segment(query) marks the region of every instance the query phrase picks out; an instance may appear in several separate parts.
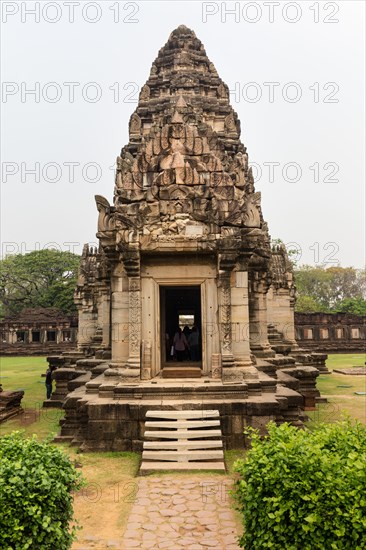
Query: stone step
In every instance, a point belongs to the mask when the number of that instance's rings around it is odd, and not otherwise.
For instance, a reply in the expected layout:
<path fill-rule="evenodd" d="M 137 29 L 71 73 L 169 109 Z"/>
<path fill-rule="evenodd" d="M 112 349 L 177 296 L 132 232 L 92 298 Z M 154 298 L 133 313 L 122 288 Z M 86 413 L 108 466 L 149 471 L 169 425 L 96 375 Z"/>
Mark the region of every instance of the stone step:
<path fill-rule="evenodd" d="M 171 439 L 187 439 L 209 437 L 222 437 L 221 429 L 217 430 L 208 429 L 206 430 L 194 430 L 190 431 L 186 430 L 166 431 L 145 431 L 144 437 L 154 438 Z"/>
<path fill-rule="evenodd" d="M 172 367 L 171 366 L 162 368 L 162 378 L 201 378 L 202 370 L 198 367 L 180 367 L 176 366 Z"/>
<path fill-rule="evenodd" d="M 223 460 L 224 457 L 223 450 L 193 450 L 189 449 L 185 451 L 181 450 L 172 451 L 162 450 L 144 450 L 142 454 L 142 460 L 168 461 L 187 462 L 193 461 L 218 460 Z"/>
<path fill-rule="evenodd" d="M 146 418 L 150 419 L 145 422 L 145 430 L 141 465 L 140 472 L 145 473 L 156 470 L 189 470 L 210 469 L 225 471 L 222 437 L 218 410 L 195 410 L 171 410 L 163 411 L 155 410 L 147 411 Z M 159 441 L 145 441 L 150 438 Z"/>
<path fill-rule="evenodd" d="M 148 450 L 153 449 L 182 449 L 180 448 L 189 449 L 197 449 L 222 448 L 223 445 L 221 440 L 192 440 L 186 441 L 143 441 L 143 448 Z"/>
<path fill-rule="evenodd" d="M 202 420 L 183 420 L 161 421 L 149 421 L 145 422 L 145 426 L 149 428 L 151 427 L 158 428 L 188 429 L 209 427 L 220 426 L 220 420 L 208 420 L 204 419 Z"/>
<path fill-rule="evenodd" d="M 219 417 L 219 410 L 166 410 L 164 411 L 152 410 L 146 412 L 146 418 L 154 418 L 179 419 L 189 419 L 206 418 Z"/>
<path fill-rule="evenodd" d="M 140 474 L 146 474 L 152 472 L 164 470 L 171 471 L 185 471 L 208 470 L 221 471 L 225 472 L 226 470 L 225 466 L 223 462 L 151 462 L 147 461 L 141 463 L 140 470 Z"/>

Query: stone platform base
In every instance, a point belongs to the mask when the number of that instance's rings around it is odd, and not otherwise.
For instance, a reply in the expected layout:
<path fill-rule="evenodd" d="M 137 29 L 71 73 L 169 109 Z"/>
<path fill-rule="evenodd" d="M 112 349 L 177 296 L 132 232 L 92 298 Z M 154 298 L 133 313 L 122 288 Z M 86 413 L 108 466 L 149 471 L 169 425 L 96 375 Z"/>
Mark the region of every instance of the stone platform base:
<path fill-rule="evenodd" d="M 342 369 L 333 369 L 333 372 L 336 373 L 347 375 L 353 375 L 355 376 L 366 375 L 366 366 L 360 366 L 362 367 L 357 367 Z"/>
<path fill-rule="evenodd" d="M 92 387 L 80 387 L 69 394 L 64 406 L 66 416 L 61 422 L 61 433 L 56 440 L 68 442 L 84 451 L 142 451 L 147 410 L 191 410 L 214 409 L 219 411 L 224 449 L 242 448 L 249 444 L 242 431 L 248 426 L 258 428 L 264 435 L 268 421 L 279 423 L 287 421 L 301 427 L 305 418 L 303 413 L 304 399 L 297 391 L 282 385 L 277 386 L 272 379 L 267 392 L 261 393 L 259 381 L 237 384 L 224 384 L 220 381 L 187 379 L 159 380 L 127 386 L 115 380 L 104 384 L 102 379 L 98 382 L 96 378 Z"/>

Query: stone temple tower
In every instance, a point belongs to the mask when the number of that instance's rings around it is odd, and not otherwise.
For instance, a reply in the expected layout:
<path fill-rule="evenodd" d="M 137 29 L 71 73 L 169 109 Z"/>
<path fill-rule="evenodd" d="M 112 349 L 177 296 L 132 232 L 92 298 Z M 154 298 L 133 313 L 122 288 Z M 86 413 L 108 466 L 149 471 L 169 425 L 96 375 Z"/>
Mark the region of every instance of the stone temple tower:
<path fill-rule="evenodd" d="M 227 448 L 244 444 L 243 428 L 247 425 L 263 426 L 271 419 L 280 422 L 287 420 L 301 426 L 305 406 L 314 406 L 316 395 L 315 378 L 325 356 L 305 354 L 296 345 L 294 333 L 294 285 L 291 265 L 282 246 L 271 249 L 268 228 L 262 214 L 260 193 L 255 190 L 246 148 L 240 140 L 240 122 L 229 101 L 229 90 L 208 58 L 201 42 L 189 28 L 182 26 L 173 31 L 152 66 L 148 80 L 141 89 L 138 105 L 129 121 L 129 142 L 118 157 L 113 203 L 97 195 L 99 249 L 84 248 L 76 297 L 79 314 L 78 351 L 57 374 L 60 389 L 66 412 L 60 435 L 87 449 L 140 449 L 146 411 L 153 408 L 180 409 L 218 408 L 222 417 L 224 442 Z M 179 327 L 196 334 L 195 354 L 185 351 L 182 361 L 177 361 L 173 338 Z"/>

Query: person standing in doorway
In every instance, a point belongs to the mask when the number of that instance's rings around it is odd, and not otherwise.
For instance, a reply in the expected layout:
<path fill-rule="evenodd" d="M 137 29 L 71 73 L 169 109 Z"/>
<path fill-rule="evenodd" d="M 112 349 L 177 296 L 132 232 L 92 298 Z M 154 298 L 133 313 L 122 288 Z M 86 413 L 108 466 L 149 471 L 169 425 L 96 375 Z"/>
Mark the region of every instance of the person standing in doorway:
<path fill-rule="evenodd" d="M 198 330 L 196 326 L 193 326 L 190 334 L 188 338 L 188 342 L 192 361 L 198 361 L 199 359 L 199 334 Z"/>
<path fill-rule="evenodd" d="M 185 335 L 182 331 L 180 327 L 178 327 L 177 331 L 174 336 L 173 343 L 175 351 L 177 358 L 178 361 L 183 361 L 185 356 L 185 351 L 189 348 L 187 340 Z"/>

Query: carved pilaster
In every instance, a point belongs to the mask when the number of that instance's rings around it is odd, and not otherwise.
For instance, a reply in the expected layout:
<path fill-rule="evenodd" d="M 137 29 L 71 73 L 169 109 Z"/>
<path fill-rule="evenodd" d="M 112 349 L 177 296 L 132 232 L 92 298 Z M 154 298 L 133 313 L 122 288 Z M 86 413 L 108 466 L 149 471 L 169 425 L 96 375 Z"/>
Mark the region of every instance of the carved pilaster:
<path fill-rule="evenodd" d="M 138 357 L 138 361 L 140 361 L 141 324 L 141 299 L 140 278 L 129 278 L 129 352 L 130 358 L 134 358 Z"/>
<path fill-rule="evenodd" d="M 235 259 L 234 255 L 219 254 L 218 259 L 218 270 L 219 274 L 218 279 L 219 309 L 219 324 L 223 373 L 224 377 L 224 369 L 232 367 L 234 363 L 234 359 L 232 351 L 232 338 L 231 315 L 231 293 L 230 278 L 232 269 L 235 263 Z"/>
<path fill-rule="evenodd" d="M 271 348 L 268 340 L 267 323 L 267 306 L 266 295 L 270 286 L 271 282 L 266 271 L 249 271 L 249 282 L 250 286 L 249 299 L 250 339 L 250 350 L 258 357 L 273 357 L 275 354 Z"/>

